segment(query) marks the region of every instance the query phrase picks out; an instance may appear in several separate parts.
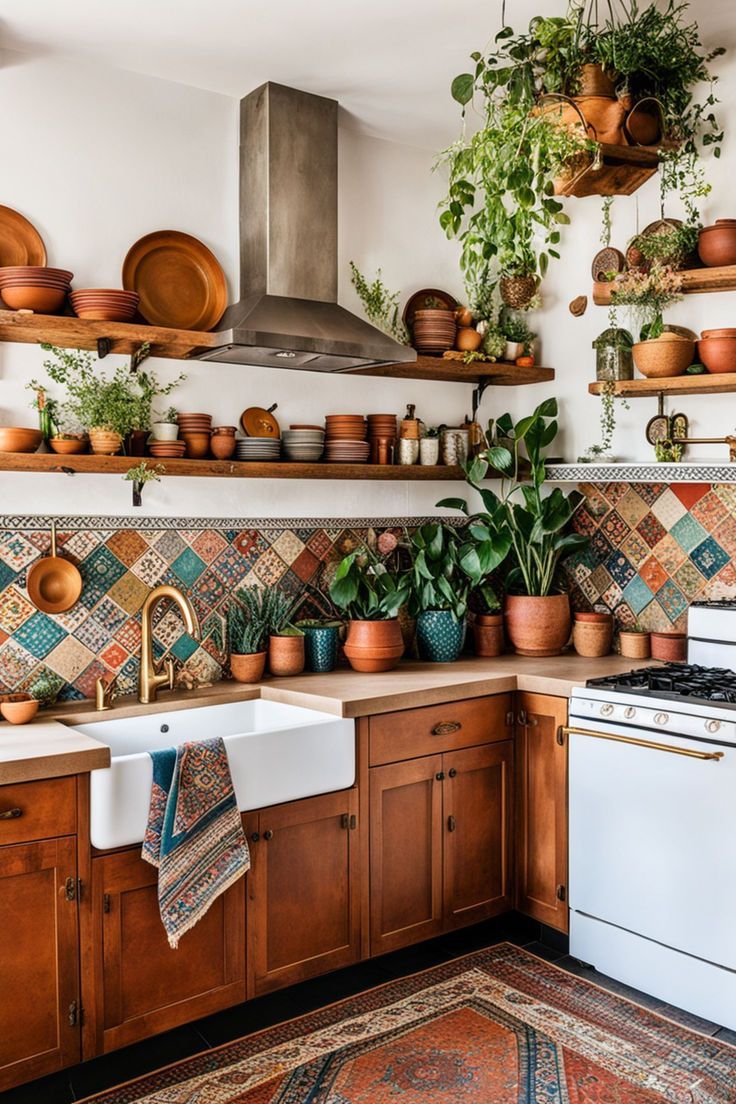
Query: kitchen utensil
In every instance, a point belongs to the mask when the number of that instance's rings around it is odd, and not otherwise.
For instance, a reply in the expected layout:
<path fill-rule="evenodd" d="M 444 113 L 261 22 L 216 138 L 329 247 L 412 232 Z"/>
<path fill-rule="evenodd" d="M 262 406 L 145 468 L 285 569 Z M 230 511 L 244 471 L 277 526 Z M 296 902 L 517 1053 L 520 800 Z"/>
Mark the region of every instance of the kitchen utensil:
<path fill-rule="evenodd" d="M 6 206 L 0 206 L 0 266 L 21 265 L 46 265 L 46 252 L 44 244 L 38 232 L 28 220 L 18 212 Z"/>
<path fill-rule="evenodd" d="M 275 403 L 267 409 L 258 407 L 247 408 L 241 415 L 240 422 L 242 428 L 247 437 L 264 438 L 280 438 L 280 425 L 272 413 L 279 405 Z"/>
<path fill-rule="evenodd" d="M 210 330 L 217 324 L 227 305 L 227 285 L 223 270 L 213 253 L 201 242 L 187 233 L 171 230 L 160 230 L 145 235 L 130 248 L 123 264 L 122 281 L 125 289 L 136 292 L 140 297 L 140 313 L 151 324 L 191 330 Z"/>
<path fill-rule="evenodd" d="M 57 556 L 56 526 L 53 520 L 51 526 L 51 555 L 41 559 L 31 567 L 27 577 L 27 591 L 32 602 L 42 612 L 56 614 L 67 611 L 75 605 L 81 593 L 83 580 L 78 568 L 70 560 Z"/>
<path fill-rule="evenodd" d="M 43 438 L 41 431 L 36 429 L 22 427 L 0 427 L 0 452 L 34 452 L 39 446 Z"/>

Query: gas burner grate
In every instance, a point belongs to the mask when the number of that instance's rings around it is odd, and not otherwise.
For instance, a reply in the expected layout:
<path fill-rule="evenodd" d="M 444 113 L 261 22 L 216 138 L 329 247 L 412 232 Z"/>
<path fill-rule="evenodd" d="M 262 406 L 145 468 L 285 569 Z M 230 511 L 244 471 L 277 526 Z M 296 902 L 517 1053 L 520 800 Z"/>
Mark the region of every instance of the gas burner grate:
<path fill-rule="evenodd" d="M 672 663 L 659 667 L 648 667 L 621 674 L 588 680 L 585 685 L 590 688 L 605 689 L 671 699 L 690 699 L 736 706 L 736 673 L 727 668 L 712 668 L 686 663 Z"/>

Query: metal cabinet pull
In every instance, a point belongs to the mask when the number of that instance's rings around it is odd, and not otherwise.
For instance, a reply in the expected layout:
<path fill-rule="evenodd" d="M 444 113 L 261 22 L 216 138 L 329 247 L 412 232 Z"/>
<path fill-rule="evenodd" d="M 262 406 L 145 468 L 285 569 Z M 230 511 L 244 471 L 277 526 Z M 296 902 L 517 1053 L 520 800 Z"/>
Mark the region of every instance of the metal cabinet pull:
<path fill-rule="evenodd" d="M 263 839 L 267 841 L 271 840 L 273 837 L 273 831 L 271 830 L 266 830 L 263 834 Z"/>
<path fill-rule="evenodd" d="M 449 778 L 453 778 L 457 776 L 457 771 L 455 767 L 449 769 L 448 774 Z"/>
<path fill-rule="evenodd" d="M 65 881 L 64 890 L 65 888 L 65 897 L 67 901 L 72 902 L 76 900 L 77 890 L 76 879 L 72 877 L 68 877 Z"/>
<path fill-rule="evenodd" d="M 22 816 L 22 811 L 19 807 L 15 807 L 0 813 L 0 820 L 12 819 L 16 819 Z"/>
<path fill-rule="evenodd" d="M 448 816 L 447 827 L 449 832 L 454 832 L 456 829 L 456 821 L 454 815 Z"/>
<path fill-rule="evenodd" d="M 256 831 L 252 833 L 250 838 L 252 842 L 258 842 L 260 838 L 260 833 Z"/>
<path fill-rule="evenodd" d="M 561 726 L 560 731 L 563 735 L 578 735 L 636 746 L 699 760 L 718 761 L 724 757 L 724 752 L 704 752 L 681 747 L 671 746 L 643 739 L 615 734 L 583 729 L 575 727 Z"/>
<path fill-rule="evenodd" d="M 341 828 L 345 830 L 349 830 L 349 814 L 345 813 L 341 815 Z"/>
<path fill-rule="evenodd" d="M 350 818 L 349 826 L 350 830 L 357 830 L 357 817 L 354 813 Z"/>
<path fill-rule="evenodd" d="M 431 733 L 433 735 L 447 735 L 458 731 L 462 729 L 462 724 L 458 721 L 453 721 L 449 722 L 439 722 L 432 728 Z"/>
<path fill-rule="evenodd" d="M 565 885 L 561 884 L 556 887 L 556 895 L 557 899 L 561 902 L 566 902 L 566 889 Z"/>
<path fill-rule="evenodd" d="M 443 781 L 445 777 L 444 771 L 440 771 L 436 773 L 435 777 L 437 781 Z"/>
<path fill-rule="evenodd" d="M 111 898 L 110 894 L 106 893 L 103 896 L 103 913 L 109 914 L 111 910 Z"/>

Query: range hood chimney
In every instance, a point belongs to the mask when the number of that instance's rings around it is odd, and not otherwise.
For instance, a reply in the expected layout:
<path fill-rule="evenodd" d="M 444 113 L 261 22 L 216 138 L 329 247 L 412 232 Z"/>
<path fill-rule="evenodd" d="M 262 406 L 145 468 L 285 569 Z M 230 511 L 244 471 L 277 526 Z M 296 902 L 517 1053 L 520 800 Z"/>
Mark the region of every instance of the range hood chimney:
<path fill-rule="evenodd" d="M 268 82 L 242 99 L 240 109 L 240 301 L 228 307 L 218 327 L 224 343 L 199 355 L 204 360 L 330 372 L 342 372 L 417 359 L 414 350 L 397 342 L 337 304 L 337 101 Z"/>

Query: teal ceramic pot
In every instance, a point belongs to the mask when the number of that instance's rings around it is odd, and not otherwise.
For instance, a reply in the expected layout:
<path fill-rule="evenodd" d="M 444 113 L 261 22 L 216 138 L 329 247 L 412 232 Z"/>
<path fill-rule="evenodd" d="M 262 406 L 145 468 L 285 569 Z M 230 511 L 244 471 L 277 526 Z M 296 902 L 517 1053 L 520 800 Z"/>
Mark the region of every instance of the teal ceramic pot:
<path fill-rule="evenodd" d="M 463 645 L 465 633 L 465 622 L 457 620 L 452 612 L 448 610 L 438 611 L 433 610 L 420 613 L 416 621 L 417 644 L 420 659 L 431 662 L 452 662 L 458 659 Z"/>
<path fill-rule="evenodd" d="M 301 626 L 304 633 L 306 669 L 311 672 L 324 673 L 332 671 L 336 665 L 338 652 L 339 630 L 338 626 Z"/>

